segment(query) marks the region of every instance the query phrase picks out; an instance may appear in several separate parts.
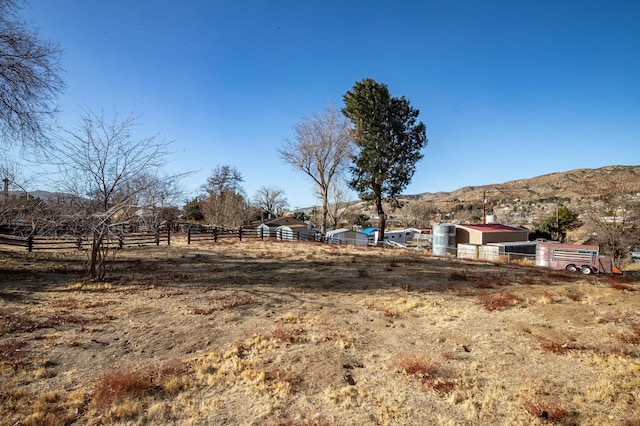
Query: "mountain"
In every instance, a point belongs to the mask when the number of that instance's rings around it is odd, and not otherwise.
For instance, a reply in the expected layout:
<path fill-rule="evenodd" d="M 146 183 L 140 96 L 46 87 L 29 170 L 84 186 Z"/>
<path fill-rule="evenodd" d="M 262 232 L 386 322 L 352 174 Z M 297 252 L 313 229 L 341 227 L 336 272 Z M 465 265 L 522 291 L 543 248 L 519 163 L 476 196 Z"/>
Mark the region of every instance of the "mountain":
<path fill-rule="evenodd" d="M 541 200 L 558 199 L 576 201 L 582 199 L 594 199 L 621 193 L 640 193 L 640 166 L 608 166 L 596 169 L 577 169 L 564 172 L 553 173 L 536 177 L 511 181 L 499 184 L 494 184 L 479 186 L 468 186 L 449 192 L 425 193 L 404 197 L 409 200 L 430 201 L 441 205 L 453 203 L 481 203 L 484 194 L 488 200 L 511 200 L 518 199 L 533 202 Z"/>
<path fill-rule="evenodd" d="M 554 214 L 559 206 L 564 206 L 584 217 L 593 214 L 594 209 L 603 210 L 607 203 L 603 201 L 621 194 L 633 194 L 634 203 L 640 204 L 640 166 L 621 166 L 616 165 L 593 169 L 578 169 L 501 183 L 478 186 L 466 186 L 450 192 L 423 193 L 398 197 L 403 208 L 395 208 L 389 205 L 385 210 L 388 215 L 390 227 L 420 226 L 428 226 L 436 220 L 465 223 L 480 221 L 484 211 L 487 215 L 493 215 L 492 219 L 500 223 L 530 227 L 531 224 Z M 377 216 L 373 202 L 351 202 L 348 208 L 351 215 L 366 215 L 372 218 Z"/>
<path fill-rule="evenodd" d="M 578 169 L 544 175 L 526 179 L 520 179 L 503 183 L 478 186 L 466 186 L 451 192 L 426 193 L 401 197 L 409 202 L 416 201 L 431 202 L 439 211 L 446 211 L 458 204 L 482 204 L 483 198 L 490 204 L 512 201 L 532 203 L 558 203 L 575 204 L 581 201 L 595 200 L 612 195 L 623 193 L 640 194 L 640 166 L 609 166 L 596 169 Z"/>

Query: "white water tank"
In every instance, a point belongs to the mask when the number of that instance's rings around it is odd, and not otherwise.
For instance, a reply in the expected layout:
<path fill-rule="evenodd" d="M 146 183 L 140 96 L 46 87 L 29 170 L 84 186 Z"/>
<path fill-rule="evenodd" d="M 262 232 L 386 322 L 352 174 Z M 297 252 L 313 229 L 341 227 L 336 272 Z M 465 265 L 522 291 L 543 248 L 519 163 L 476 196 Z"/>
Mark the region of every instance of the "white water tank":
<path fill-rule="evenodd" d="M 433 255 L 443 256 L 456 254 L 456 229 L 454 225 L 443 223 L 433 225 L 432 230 L 432 251 Z"/>

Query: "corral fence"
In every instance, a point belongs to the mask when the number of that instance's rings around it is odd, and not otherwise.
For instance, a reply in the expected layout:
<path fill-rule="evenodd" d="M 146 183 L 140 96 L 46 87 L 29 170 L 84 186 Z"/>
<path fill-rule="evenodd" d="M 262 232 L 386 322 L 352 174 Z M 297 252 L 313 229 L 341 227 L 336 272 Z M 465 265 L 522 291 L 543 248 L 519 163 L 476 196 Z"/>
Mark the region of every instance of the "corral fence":
<path fill-rule="evenodd" d="M 313 233 L 296 231 L 285 229 L 276 230 L 260 228 L 248 228 L 244 227 L 236 229 L 226 230 L 214 228 L 189 227 L 186 234 L 173 231 L 169 228 L 163 228 L 152 232 L 140 233 L 127 233 L 111 234 L 105 239 L 107 247 L 121 249 L 134 246 L 171 245 L 172 236 L 174 239 L 176 234 L 186 238 L 187 244 L 210 241 L 217 242 L 223 239 L 236 239 L 240 241 L 253 239 L 312 242 L 310 241 L 329 243 L 339 245 L 354 244 L 346 239 L 329 239 Z M 77 237 L 71 236 L 47 236 L 41 235 L 19 236 L 7 234 L 0 234 L 0 245 L 24 248 L 29 252 L 45 250 L 85 250 L 90 249 L 93 240 L 90 234 Z"/>
<path fill-rule="evenodd" d="M 93 239 L 89 236 L 72 237 L 74 236 L 60 237 L 32 235 L 26 237 L 4 234 L 0 234 L 0 245 L 4 245 L 18 247 L 23 247 L 29 252 L 43 250 L 71 250 L 69 249 L 83 250 L 90 249 Z M 163 232 L 139 233 L 130 233 L 118 235 L 108 235 L 103 244 L 110 248 L 115 248 L 122 249 L 126 247 L 152 245 L 170 244 L 171 233 L 168 230 Z"/>
<path fill-rule="evenodd" d="M 256 239 L 265 240 L 272 239 L 284 241 L 290 241 L 327 242 L 335 244 L 344 245 L 350 243 L 346 240 L 339 240 L 335 239 L 330 241 L 325 237 L 308 232 L 285 229 L 269 229 L 249 227 L 241 227 L 241 228 L 229 230 L 223 230 L 215 228 L 206 230 L 201 229 L 197 230 L 189 228 L 187 232 L 187 244 L 191 244 L 199 241 L 211 241 L 216 242 L 222 239 L 238 239 L 238 241 Z"/>

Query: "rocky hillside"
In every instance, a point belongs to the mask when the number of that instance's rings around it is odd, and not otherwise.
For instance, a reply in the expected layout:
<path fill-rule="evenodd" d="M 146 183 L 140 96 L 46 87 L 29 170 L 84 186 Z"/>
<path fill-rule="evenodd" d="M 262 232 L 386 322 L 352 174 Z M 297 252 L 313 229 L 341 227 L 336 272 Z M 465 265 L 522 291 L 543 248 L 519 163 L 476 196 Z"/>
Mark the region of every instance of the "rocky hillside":
<path fill-rule="evenodd" d="M 640 201 L 640 166 L 609 166 L 596 169 L 579 169 L 549 174 L 527 179 L 521 179 L 503 183 L 480 186 L 467 186 L 451 192 L 424 193 L 404 196 L 400 199 L 405 206 L 400 209 L 388 208 L 392 221 L 391 226 L 429 226 L 429 221 L 438 220 L 457 222 L 476 222 L 482 215 L 483 206 L 487 215 L 501 223 L 526 226 L 554 213 L 558 206 L 563 205 L 584 216 L 597 205 L 602 206 L 602 201 L 623 194 L 635 194 L 636 201 Z M 375 211 L 371 203 L 359 202 L 349 208 L 353 211 L 375 217 Z M 430 211 L 421 213 L 420 209 Z M 420 225 L 411 225 L 411 221 Z"/>
<path fill-rule="evenodd" d="M 608 166 L 603 168 L 593 169 L 577 169 L 569 171 L 549 174 L 537 177 L 512 181 L 500 184 L 495 184 L 480 186 L 467 186 L 451 192 L 425 193 L 406 198 L 414 200 L 429 201 L 443 205 L 462 202 L 471 203 L 480 203 L 484 192 L 488 201 L 493 200 L 509 200 L 518 199 L 530 202 L 542 200 L 559 199 L 575 201 L 582 199 L 590 199 L 601 198 L 608 195 L 623 193 L 640 193 L 640 166 Z"/>

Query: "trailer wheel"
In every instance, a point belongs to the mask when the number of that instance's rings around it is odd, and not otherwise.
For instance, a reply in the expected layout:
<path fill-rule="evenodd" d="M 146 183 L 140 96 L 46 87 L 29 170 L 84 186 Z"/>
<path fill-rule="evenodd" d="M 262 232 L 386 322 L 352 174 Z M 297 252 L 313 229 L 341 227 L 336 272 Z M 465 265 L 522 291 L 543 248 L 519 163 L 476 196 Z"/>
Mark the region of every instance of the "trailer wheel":
<path fill-rule="evenodd" d="M 576 272 L 578 269 L 576 265 L 570 264 L 565 267 L 566 272 L 567 271 L 572 272 Z"/>
<path fill-rule="evenodd" d="M 580 270 L 582 274 L 587 275 L 589 275 L 593 273 L 592 267 L 584 265 L 586 266 L 582 266 Z"/>

